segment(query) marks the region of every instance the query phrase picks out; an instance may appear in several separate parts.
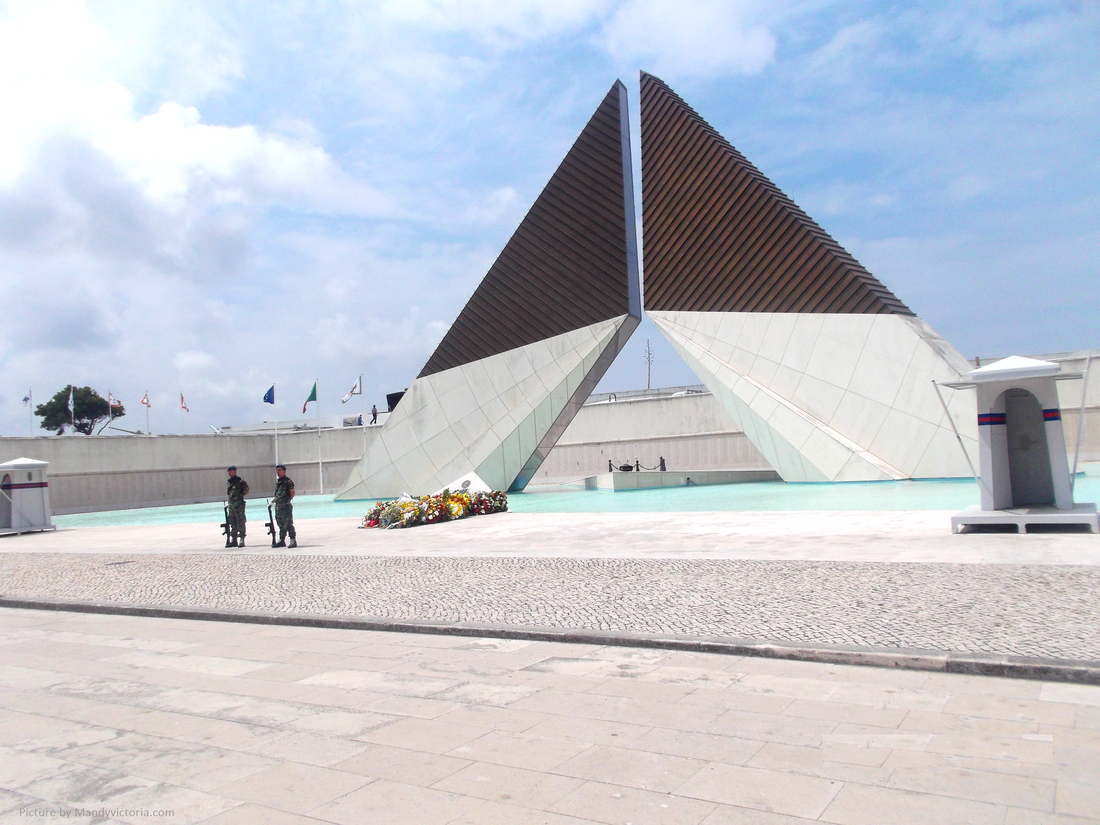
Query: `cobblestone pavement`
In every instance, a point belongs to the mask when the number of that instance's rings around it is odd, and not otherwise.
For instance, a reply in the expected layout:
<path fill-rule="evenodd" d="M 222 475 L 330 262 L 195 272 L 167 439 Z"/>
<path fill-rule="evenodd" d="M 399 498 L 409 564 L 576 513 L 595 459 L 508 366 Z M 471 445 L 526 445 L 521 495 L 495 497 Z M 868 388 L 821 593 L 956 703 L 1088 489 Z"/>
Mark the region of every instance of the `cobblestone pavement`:
<path fill-rule="evenodd" d="M 193 607 L 708 636 L 743 637 L 824 645 L 883 646 L 1100 660 L 1100 569 L 1094 566 L 1046 565 L 983 565 L 686 559 L 518 558 L 228 555 L 160 554 L 0 554 L 0 595 Z"/>

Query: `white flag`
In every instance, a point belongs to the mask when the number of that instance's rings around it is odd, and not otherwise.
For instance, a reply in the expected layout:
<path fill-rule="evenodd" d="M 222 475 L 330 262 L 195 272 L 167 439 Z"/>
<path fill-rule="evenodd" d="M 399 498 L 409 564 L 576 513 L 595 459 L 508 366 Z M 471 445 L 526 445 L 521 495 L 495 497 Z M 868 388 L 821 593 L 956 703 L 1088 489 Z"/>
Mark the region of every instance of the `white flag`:
<path fill-rule="evenodd" d="M 142 398 L 140 402 L 143 405 L 147 407 L 151 407 L 148 396 L 147 392 Z"/>
<path fill-rule="evenodd" d="M 185 412 L 189 412 L 189 409 L 185 401 L 183 393 L 181 393 L 180 401 L 181 405 L 181 410 Z"/>
<path fill-rule="evenodd" d="M 70 386 L 70 393 L 67 407 L 71 414 L 74 409 L 73 395 L 73 391 L 74 387 Z"/>
<path fill-rule="evenodd" d="M 351 389 L 342 399 L 342 403 L 347 403 L 353 396 L 362 394 L 362 388 L 361 386 L 362 376 L 360 376 Z"/>
<path fill-rule="evenodd" d="M 120 407 L 121 405 L 117 398 L 116 399 L 110 391 L 109 392 L 108 399 L 109 407 L 113 408 L 116 407 Z"/>

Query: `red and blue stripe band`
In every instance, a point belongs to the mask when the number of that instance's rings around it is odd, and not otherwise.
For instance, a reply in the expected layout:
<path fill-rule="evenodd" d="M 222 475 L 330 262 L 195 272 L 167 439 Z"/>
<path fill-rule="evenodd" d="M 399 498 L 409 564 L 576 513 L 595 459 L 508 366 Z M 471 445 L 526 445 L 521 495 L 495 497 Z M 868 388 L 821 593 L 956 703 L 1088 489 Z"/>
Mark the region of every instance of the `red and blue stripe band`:
<path fill-rule="evenodd" d="M 1060 421 L 1061 419 L 1060 410 L 1056 408 L 1054 409 L 1043 409 L 1043 417 L 1044 421 Z"/>
<path fill-rule="evenodd" d="M 1002 425 L 1006 424 L 1006 413 L 986 413 L 978 415 L 978 425 L 981 426 Z"/>
<path fill-rule="evenodd" d="M 14 490 L 31 489 L 48 488 L 48 482 L 35 482 L 33 483 L 12 483 L 0 485 L 0 490 Z"/>

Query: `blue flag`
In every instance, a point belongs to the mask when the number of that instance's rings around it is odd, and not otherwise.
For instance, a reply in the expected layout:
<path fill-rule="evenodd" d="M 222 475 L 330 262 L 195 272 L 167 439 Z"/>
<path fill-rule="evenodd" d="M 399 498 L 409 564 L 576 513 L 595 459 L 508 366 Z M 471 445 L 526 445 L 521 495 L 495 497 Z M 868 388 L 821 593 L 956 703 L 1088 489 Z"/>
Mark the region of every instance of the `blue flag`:
<path fill-rule="evenodd" d="M 268 403 L 274 405 L 275 401 L 275 386 L 273 385 L 265 394 L 263 398 L 264 403 Z"/>

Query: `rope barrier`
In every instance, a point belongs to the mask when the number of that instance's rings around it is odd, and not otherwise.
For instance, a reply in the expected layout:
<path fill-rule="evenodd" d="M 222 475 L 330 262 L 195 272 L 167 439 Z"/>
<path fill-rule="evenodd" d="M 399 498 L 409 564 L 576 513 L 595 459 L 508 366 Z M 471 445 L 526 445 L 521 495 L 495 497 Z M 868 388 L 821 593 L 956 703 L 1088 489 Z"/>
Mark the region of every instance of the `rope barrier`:
<path fill-rule="evenodd" d="M 625 462 L 621 464 L 617 464 L 608 458 L 608 472 L 623 471 L 654 471 L 667 472 L 667 466 L 663 456 L 659 458 L 659 464 L 653 467 L 648 467 L 644 465 L 636 458 L 633 463 Z"/>

